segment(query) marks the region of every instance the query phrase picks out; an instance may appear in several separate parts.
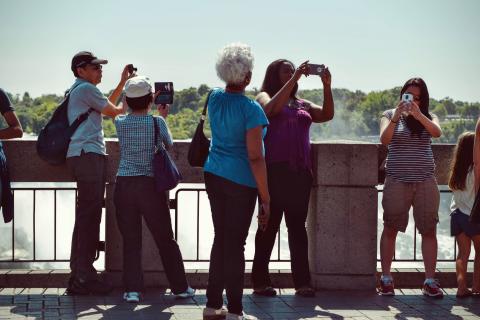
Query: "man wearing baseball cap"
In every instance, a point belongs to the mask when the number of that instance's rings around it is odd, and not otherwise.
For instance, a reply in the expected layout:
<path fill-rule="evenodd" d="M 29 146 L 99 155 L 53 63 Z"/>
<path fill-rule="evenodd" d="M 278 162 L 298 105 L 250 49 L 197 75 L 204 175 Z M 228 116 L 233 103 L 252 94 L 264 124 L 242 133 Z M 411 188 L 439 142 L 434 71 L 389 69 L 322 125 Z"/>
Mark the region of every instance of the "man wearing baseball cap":
<path fill-rule="evenodd" d="M 73 232 L 70 262 L 71 274 L 67 290 L 67 294 L 105 294 L 111 290 L 111 286 L 98 279 L 96 270 L 93 266 L 99 241 L 100 224 L 105 191 L 106 167 L 106 150 L 102 126 L 102 115 L 113 117 L 125 112 L 123 108 L 115 105 L 127 80 L 134 75 L 129 74 L 127 66 L 123 70 L 120 80 L 117 86 L 108 98 L 104 96 L 96 86 L 102 81 L 102 66 L 109 62 L 106 60 L 97 58 L 93 53 L 86 51 L 81 51 L 72 58 L 71 69 L 76 79 L 70 90 L 70 95 L 68 109 L 68 117 L 70 124 L 81 114 L 89 112 L 88 118 L 78 128 L 72 136 L 67 155 L 67 164 L 72 173 L 77 184 L 77 197 L 75 223 Z"/>

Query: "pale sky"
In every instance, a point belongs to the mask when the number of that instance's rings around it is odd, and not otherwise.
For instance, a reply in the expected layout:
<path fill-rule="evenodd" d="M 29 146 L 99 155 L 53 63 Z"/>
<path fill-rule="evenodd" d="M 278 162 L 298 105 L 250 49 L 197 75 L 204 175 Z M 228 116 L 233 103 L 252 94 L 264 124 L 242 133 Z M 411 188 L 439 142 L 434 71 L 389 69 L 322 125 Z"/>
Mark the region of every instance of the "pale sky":
<path fill-rule="evenodd" d="M 200 1 L 110 0 L 95 1 L 45 0 L 0 0 L 0 86 L 9 92 L 23 94 L 26 90 L 33 96 L 50 93 L 60 93 L 70 86 L 74 79 L 70 69 L 71 58 L 78 51 L 89 50 L 110 62 L 104 67 L 103 80 L 99 87 L 104 93 L 117 85 L 123 65 L 133 63 L 138 69 L 139 74 L 147 75 L 154 81 L 173 81 L 177 90 L 205 83 L 211 86 L 223 85 L 216 75 L 214 67 L 217 51 L 226 44 L 239 41 L 250 44 L 256 57 L 251 88 L 260 87 L 267 65 L 275 59 L 286 58 L 298 64 L 307 59 L 314 63 L 324 63 L 331 68 L 334 87 L 367 92 L 401 86 L 410 77 L 419 76 L 425 79 L 432 97 L 439 99 L 448 96 L 457 100 L 480 101 L 480 0 L 342 0 L 252 1 L 204 0 Z M 300 80 L 300 89 L 321 88 L 321 82 L 317 77 Z"/>

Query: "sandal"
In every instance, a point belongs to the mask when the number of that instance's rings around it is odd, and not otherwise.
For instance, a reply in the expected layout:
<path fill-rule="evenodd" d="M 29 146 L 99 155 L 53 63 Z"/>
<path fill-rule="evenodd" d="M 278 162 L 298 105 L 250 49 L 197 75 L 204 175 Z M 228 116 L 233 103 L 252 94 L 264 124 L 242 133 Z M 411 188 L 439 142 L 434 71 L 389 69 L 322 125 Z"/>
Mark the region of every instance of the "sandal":
<path fill-rule="evenodd" d="M 295 295 L 297 295 L 303 297 L 315 297 L 315 292 L 313 288 L 309 287 L 302 287 L 304 288 L 297 289 L 295 293 Z"/>
<path fill-rule="evenodd" d="M 269 297 L 273 297 L 277 295 L 277 294 L 276 290 L 272 287 L 270 286 L 268 286 L 262 289 L 256 290 L 254 288 L 253 294 L 261 296 Z"/>

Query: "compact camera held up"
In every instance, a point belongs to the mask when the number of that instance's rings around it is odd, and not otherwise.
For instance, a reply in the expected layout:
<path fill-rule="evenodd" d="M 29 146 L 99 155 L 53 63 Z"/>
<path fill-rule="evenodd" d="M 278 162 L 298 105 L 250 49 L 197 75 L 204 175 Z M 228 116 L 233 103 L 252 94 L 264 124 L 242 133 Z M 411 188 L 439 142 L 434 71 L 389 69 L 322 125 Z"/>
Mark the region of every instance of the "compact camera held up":
<path fill-rule="evenodd" d="M 307 64 L 308 70 L 308 74 L 311 75 L 317 75 L 321 76 L 324 73 L 325 69 L 325 65 L 323 64 Z"/>

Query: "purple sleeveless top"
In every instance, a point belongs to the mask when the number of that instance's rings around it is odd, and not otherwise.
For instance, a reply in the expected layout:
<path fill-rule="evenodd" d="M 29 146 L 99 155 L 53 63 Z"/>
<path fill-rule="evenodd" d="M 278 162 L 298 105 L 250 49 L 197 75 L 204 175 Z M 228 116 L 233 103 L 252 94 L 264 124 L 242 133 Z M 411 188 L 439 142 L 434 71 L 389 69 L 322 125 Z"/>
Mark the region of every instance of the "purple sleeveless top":
<path fill-rule="evenodd" d="M 287 162 L 292 170 L 305 169 L 311 170 L 312 166 L 311 162 L 309 130 L 312 122 L 311 116 L 306 107 L 303 100 L 297 100 L 297 107 L 290 107 L 286 104 L 280 113 L 269 119 L 270 122 L 265 139 L 265 158 L 267 164 L 282 162 Z"/>

